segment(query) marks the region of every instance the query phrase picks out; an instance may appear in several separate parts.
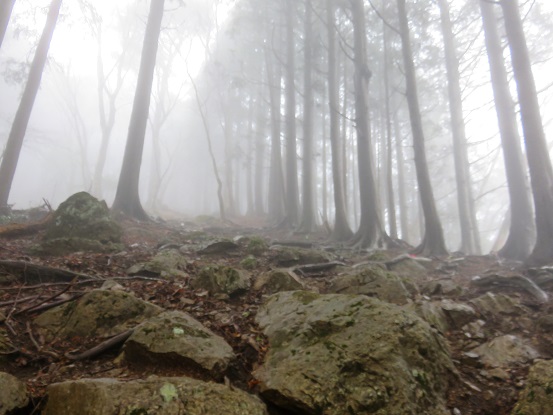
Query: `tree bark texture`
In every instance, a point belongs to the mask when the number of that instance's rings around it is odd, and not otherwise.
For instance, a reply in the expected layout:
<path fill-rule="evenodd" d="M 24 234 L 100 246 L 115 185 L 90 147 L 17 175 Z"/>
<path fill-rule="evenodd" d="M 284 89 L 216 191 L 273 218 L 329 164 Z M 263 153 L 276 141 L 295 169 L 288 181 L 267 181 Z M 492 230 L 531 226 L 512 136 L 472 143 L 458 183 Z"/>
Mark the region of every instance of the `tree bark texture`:
<path fill-rule="evenodd" d="M 371 75 L 367 62 L 366 43 L 366 29 L 364 7 L 363 0 L 353 0 L 352 6 L 354 37 L 354 61 L 355 71 L 354 75 L 355 119 L 357 138 L 358 169 L 360 202 L 360 223 L 359 228 L 353 240 L 356 245 L 363 248 L 370 248 L 383 245 L 386 236 L 381 221 L 378 196 L 375 179 L 371 141 L 368 102 L 369 83 Z"/>
<path fill-rule="evenodd" d="M 436 207 L 426 158 L 425 141 L 416 83 L 416 75 L 412 52 L 405 0 L 397 0 L 403 57 L 406 80 L 406 91 L 411 127 L 413 136 L 414 160 L 419 190 L 424 216 L 424 228 L 425 232 L 421 243 L 413 252 L 426 256 L 437 256 L 447 254 L 442 228 Z"/>
<path fill-rule="evenodd" d="M 449 101 L 451 124 L 451 129 L 453 140 L 453 148 L 459 217 L 461 234 L 461 251 L 467 254 L 481 254 L 480 241 L 476 213 L 474 209 L 472 185 L 468 155 L 460 80 L 459 63 L 457 56 L 457 49 L 453 32 L 453 27 L 450 16 L 448 0 L 438 0 L 441 19 L 441 26 L 444 43 Z"/>
<path fill-rule="evenodd" d="M 535 242 L 535 226 L 529 186 L 516 119 L 514 105 L 509 86 L 508 76 L 504 61 L 501 41 L 497 26 L 494 4 L 481 0 L 480 5 L 487 52 L 496 111 L 502 145 L 507 182 L 510 201 L 510 223 L 505 243 L 498 252 L 500 256 L 511 259 L 520 260 L 525 260 L 529 255 Z"/>
<path fill-rule="evenodd" d="M 313 38 L 312 17 L 313 13 L 311 0 L 305 0 L 304 46 L 304 100 L 303 123 L 303 153 L 302 184 L 302 193 L 303 197 L 301 221 L 298 231 L 309 233 L 314 231 L 316 227 L 315 185 L 314 180 L 313 153 L 314 142 L 313 131 L 313 112 L 314 100 L 312 76 L 313 58 Z"/>
<path fill-rule="evenodd" d="M 164 9 L 164 0 L 151 0 L 142 53 L 133 105 L 122 167 L 112 209 L 140 220 L 147 220 L 148 216 L 141 205 L 139 194 L 139 181 L 146 129 L 149 112 L 150 102 L 159 37 Z"/>
<path fill-rule="evenodd" d="M 296 5 L 294 0 L 287 0 L 286 21 L 286 56 L 287 54 L 285 73 L 285 95 L 286 117 L 285 123 L 286 127 L 286 211 L 288 226 L 296 226 L 299 218 L 299 194 L 296 144 L 296 120 L 295 77 L 295 46 L 294 25 Z"/>
<path fill-rule="evenodd" d="M 535 216 L 537 234 L 535 246 L 527 262 L 533 265 L 540 265 L 553 262 L 553 171 L 546 142 L 540 111 L 536 88 L 518 4 L 517 0 L 500 1 L 505 19 L 505 25 L 519 101 L 521 118 L 534 202 Z"/>
<path fill-rule="evenodd" d="M 0 46 L 2 45 L 11 15 L 15 1 L 16 0 L 3 0 L 1 4 L 0 11 Z"/>
<path fill-rule="evenodd" d="M 62 0 L 52 0 L 49 9 L 45 25 L 36 49 L 22 97 L 13 122 L 0 166 L 0 210 L 7 209 L 9 196 L 16 170 L 24 139 L 34 104 L 40 85 L 44 68 L 47 60 L 48 52 L 60 11 Z"/>

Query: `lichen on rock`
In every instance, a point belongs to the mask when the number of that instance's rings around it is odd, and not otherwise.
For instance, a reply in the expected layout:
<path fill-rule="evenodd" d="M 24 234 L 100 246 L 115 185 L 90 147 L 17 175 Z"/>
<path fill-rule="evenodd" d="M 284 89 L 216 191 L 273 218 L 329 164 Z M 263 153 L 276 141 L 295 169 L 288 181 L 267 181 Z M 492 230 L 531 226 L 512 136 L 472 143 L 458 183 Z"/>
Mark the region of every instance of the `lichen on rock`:
<path fill-rule="evenodd" d="M 81 251 L 107 252 L 121 249 L 122 228 L 111 218 L 109 209 L 104 201 L 100 201 L 85 192 L 79 192 L 70 197 L 58 207 L 51 222 L 47 228 L 43 240 L 35 249 L 37 253 L 55 255 L 60 255 L 72 252 Z"/>

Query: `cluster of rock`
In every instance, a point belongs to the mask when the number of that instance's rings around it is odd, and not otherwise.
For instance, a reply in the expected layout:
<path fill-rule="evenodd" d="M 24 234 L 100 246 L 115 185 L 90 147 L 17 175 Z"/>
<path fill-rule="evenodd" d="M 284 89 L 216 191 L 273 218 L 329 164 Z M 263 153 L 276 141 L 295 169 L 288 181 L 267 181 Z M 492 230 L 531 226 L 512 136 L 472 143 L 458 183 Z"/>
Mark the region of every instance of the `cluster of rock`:
<path fill-rule="evenodd" d="M 252 373 L 258 384 L 259 397 L 222 382 L 236 356 L 230 344 L 187 313 L 180 311 L 167 311 L 110 285 L 43 313 L 35 319 L 34 326 L 45 339 L 94 336 L 108 337 L 132 330 L 117 361 L 135 365 L 171 365 L 197 377 L 150 377 L 142 380 L 84 379 L 53 384 L 48 387 L 45 414 L 230 414 L 243 415 L 268 414 L 268 406 L 279 408 L 287 413 L 336 415 L 349 414 L 443 415 L 461 412 L 445 404 L 450 383 L 459 381 L 460 377 L 444 336 L 447 331 L 458 330 L 468 339 L 462 362 L 480 367 L 482 375 L 507 380 L 511 367 L 536 360 L 513 415 L 548 415 L 553 407 L 553 363 L 537 359 L 541 356 L 526 339 L 512 333 L 519 327 L 508 317 L 526 312 L 525 306 L 509 295 L 488 292 L 465 302 L 454 301 L 464 290 L 449 279 L 426 282 L 426 268 L 410 258 L 385 265 L 372 263 L 356 268 L 343 268 L 336 278 L 315 288 L 290 266 L 331 261 L 330 256 L 317 250 L 289 248 L 271 249 L 272 260 L 279 267 L 256 277 L 242 269 L 214 265 L 203 268 L 194 277 L 184 273 L 186 262 L 182 247 L 167 247 L 147 263 L 137 265 L 129 272 L 171 278 L 190 277 L 189 288 L 223 299 L 231 299 L 253 290 L 265 292 L 267 298 L 256 314 L 256 320 L 270 343 L 264 363 Z M 0 415 L 29 404 L 25 386 L 9 375 L 0 373 Z M 198 252 L 209 255 L 240 248 L 240 244 L 232 241 L 221 241 L 202 247 Z M 501 321 L 507 334 L 494 337 L 487 329 L 487 320 Z M 267 246 L 249 241 L 252 257 L 266 253 Z M 531 287 L 538 300 L 544 296 Z"/>

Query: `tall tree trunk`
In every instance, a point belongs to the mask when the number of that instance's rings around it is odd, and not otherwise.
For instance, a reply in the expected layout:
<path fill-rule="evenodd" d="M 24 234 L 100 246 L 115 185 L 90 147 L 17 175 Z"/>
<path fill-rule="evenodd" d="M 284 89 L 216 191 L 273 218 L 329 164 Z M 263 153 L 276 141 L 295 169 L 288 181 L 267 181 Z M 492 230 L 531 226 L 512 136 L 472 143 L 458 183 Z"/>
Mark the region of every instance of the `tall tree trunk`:
<path fill-rule="evenodd" d="M 522 128 L 524 136 L 534 202 L 537 236 L 534 248 L 527 262 L 533 265 L 542 265 L 553 261 L 553 170 L 546 142 L 535 84 L 518 4 L 518 0 L 500 1 L 505 19 L 505 27 L 509 44 L 514 75 L 516 83 L 522 122 Z"/>
<path fill-rule="evenodd" d="M 248 115 L 248 130 L 246 135 L 247 143 L 247 152 L 245 156 L 246 191 L 246 216 L 252 216 L 254 213 L 254 186 L 253 172 L 255 137 L 256 137 L 255 130 L 255 102 L 253 96 L 250 95 Z"/>
<path fill-rule="evenodd" d="M 369 248 L 383 245 L 386 236 L 381 223 L 379 204 L 374 172 L 368 105 L 369 84 L 371 73 L 367 65 L 366 44 L 366 33 L 364 4 L 362 0 L 352 0 L 352 6 L 354 37 L 354 60 L 355 68 L 354 79 L 355 101 L 355 119 L 357 134 L 357 145 L 361 218 L 359 228 L 353 240 L 356 245 L 363 248 Z"/>
<path fill-rule="evenodd" d="M 256 126 L 254 134 L 255 146 L 255 176 L 254 183 L 255 197 L 254 195 L 255 213 L 257 216 L 261 216 L 265 213 L 263 201 L 264 197 L 265 167 L 265 155 L 266 143 L 265 139 L 266 135 L 266 108 L 260 104 L 263 98 L 262 95 L 262 91 L 258 95 L 256 121 Z"/>
<path fill-rule="evenodd" d="M 465 126 L 463 111 L 460 81 L 459 64 L 453 29 L 450 17 L 448 0 L 438 0 L 441 19 L 441 26 L 444 43 L 448 88 L 452 135 L 453 139 L 454 156 L 457 190 L 457 196 L 461 235 L 461 245 L 460 250 L 468 254 L 481 254 L 480 241 L 476 216 L 474 209 L 472 185 L 470 174 Z"/>
<path fill-rule="evenodd" d="M 383 25 L 383 29 L 384 71 L 383 75 L 384 79 L 385 108 L 386 138 L 386 191 L 388 211 L 388 220 L 390 228 L 390 236 L 396 240 L 398 237 L 396 211 L 393 181 L 393 168 L 392 125 L 390 103 L 389 70 L 390 68 L 388 60 L 388 45 L 387 28 L 384 22 Z"/>
<path fill-rule="evenodd" d="M 495 104 L 503 150 L 505 169 L 507 179 L 510 202 L 510 224 L 508 228 L 508 235 L 504 244 L 498 253 L 503 257 L 518 260 L 525 260 L 531 252 L 535 239 L 536 234 L 529 188 L 521 145 L 521 141 L 518 131 L 513 101 L 509 87 L 508 77 L 504 62 L 502 45 L 496 22 L 496 16 L 493 3 L 481 0 L 480 4 L 488 58 Z"/>
<path fill-rule="evenodd" d="M 140 220 L 147 220 L 148 216 L 141 205 L 139 194 L 139 180 L 145 136 L 149 110 L 158 43 L 164 9 L 164 0 L 151 0 L 149 13 L 143 46 L 136 88 L 122 168 L 112 209 Z"/>
<path fill-rule="evenodd" d="M 0 210 L 8 209 L 8 199 L 15 174 L 24 138 L 34 104 L 39 88 L 48 53 L 49 48 L 58 18 L 62 0 L 52 0 L 49 10 L 44 28 L 37 46 L 25 88 L 11 128 L 0 166 Z"/>
<path fill-rule="evenodd" d="M 224 171 L 225 189 L 224 196 L 226 213 L 231 216 L 236 215 L 236 209 L 234 189 L 234 184 L 235 174 L 233 166 L 235 156 L 233 126 L 233 121 L 231 120 L 230 109 L 226 108 L 224 115 L 224 123 L 223 127 L 224 139 Z"/>
<path fill-rule="evenodd" d="M 270 220 L 276 223 L 280 223 L 285 217 L 284 183 L 282 167 L 281 138 L 281 77 L 280 64 L 275 70 L 274 65 L 274 61 L 271 56 L 272 50 L 267 47 L 264 50 L 269 88 L 271 136 L 271 145 L 268 198 L 268 211 Z"/>
<path fill-rule="evenodd" d="M 402 48 L 406 80 L 406 91 L 412 132 L 413 136 L 414 158 L 418 184 L 424 216 L 425 228 L 425 233 L 421 244 L 415 249 L 415 253 L 430 256 L 444 255 L 447 253 L 441 223 L 437 211 L 429 174 L 425 150 L 425 141 L 418 98 L 415 69 L 413 60 L 405 0 L 397 0 Z"/>
<path fill-rule="evenodd" d="M 396 148 L 397 171 L 399 211 L 400 217 L 401 239 L 409 243 L 410 234 L 409 231 L 409 220 L 408 216 L 409 212 L 407 206 L 407 201 L 405 171 L 404 151 L 403 146 L 403 138 L 401 129 L 399 124 L 398 113 L 396 109 L 393 114 L 393 119 Z"/>
<path fill-rule="evenodd" d="M 304 46 L 304 100 L 303 123 L 303 154 L 302 185 L 303 197 L 301 223 L 299 227 L 299 231 L 309 233 L 315 230 L 316 226 L 316 213 L 314 181 L 313 154 L 314 141 L 313 134 L 313 107 L 314 103 L 312 79 L 313 53 L 312 15 L 313 13 L 311 0 L 305 0 Z"/>
<path fill-rule="evenodd" d="M 3 0 L 0 9 L 0 46 L 2 45 L 8 25 L 15 1 L 16 0 Z"/>
<path fill-rule="evenodd" d="M 285 84 L 286 126 L 286 213 L 288 225 L 293 226 L 297 225 L 299 213 L 299 197 L 296 144 L 296 115 L 295 82 L 295 46 L 294 29 L 295 11 L 296 9 L 295 0 L 287 0 L 286 13 L 286 56 L 287 54 L 285 76 L 286 80 Z"/>

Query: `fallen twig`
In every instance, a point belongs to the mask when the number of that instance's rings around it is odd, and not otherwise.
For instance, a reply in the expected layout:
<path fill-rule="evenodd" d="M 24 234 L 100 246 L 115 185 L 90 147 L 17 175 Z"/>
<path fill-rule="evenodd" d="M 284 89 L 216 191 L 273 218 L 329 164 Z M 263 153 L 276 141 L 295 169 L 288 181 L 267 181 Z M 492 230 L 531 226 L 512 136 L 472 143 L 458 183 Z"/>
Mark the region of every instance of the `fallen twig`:
<path fill-rule="evenodd" d="M 112 337 L 107 340 L 81 353 L 77 354 L 71 354 L 69 353 L 65 355 L 69 360 L 78 361 L 88 359 L 96 356 L 111 348 L 123 343 L 131 336 L 135 329 L 130 329 L 126 331 Z"/>
<path fill-rule="evenodd" d="M 73 301 L 83 296 L 84 294 L 85 293 L 80 293 L 71 297 L 50 303 L 35 306 L 30 309 L 22 310 L 14 314 L 20 315 L 18 314 L 33 312 L 33 313 L 45 311 L 47 310 L 63 304 L 69 302 Z"/>
<path fill-rule="evenodd" d="M 0 302 L 0 307 L 11 305 L 15 305 L 21 303 L 38 299 L 41 296 L 36 295 L 35 296 L 31 296 L 22 298 L 17 298 L 13 300 L 8 301 Z"/>
<path fill-rule="evenodd" d="M 47 350 L 43 350 L 43 347 L 38 343 L 34 337 L 31 326 L 29 321 L 28 320 L 26 324 L 27 332 L 32 342 L 35 347 L 39 353 L 43 353 L 48 355 L 56 359 L 59 359 L 60 357 L 58 354 L 52 351 Z"/>
<path fill-rule="evenodd" d="M 37 304 L 34 305 L 26 308 L 15 313 L 16 315 L 31 311 L 48 302 L 56 298 L 64 293 L 70 289 L 73 285 L 76 280 L 75 278 L 71 283 L 67 285 L 64 289 L 46 298 Z"/>

